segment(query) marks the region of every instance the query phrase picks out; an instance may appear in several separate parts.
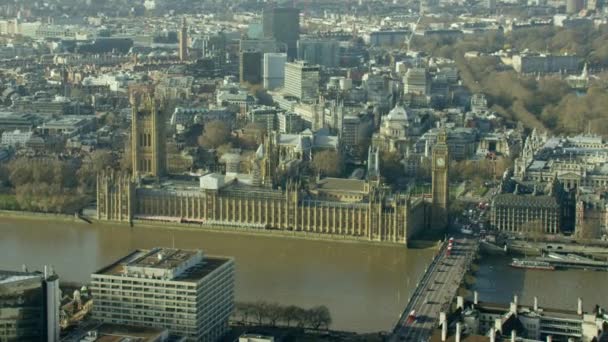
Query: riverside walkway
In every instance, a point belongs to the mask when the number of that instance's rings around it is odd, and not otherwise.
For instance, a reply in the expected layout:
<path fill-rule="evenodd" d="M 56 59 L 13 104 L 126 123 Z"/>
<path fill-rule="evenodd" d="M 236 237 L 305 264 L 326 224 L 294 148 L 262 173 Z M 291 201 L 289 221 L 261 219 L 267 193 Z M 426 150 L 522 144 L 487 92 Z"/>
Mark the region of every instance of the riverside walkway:
<path fill-rule="evenodd" d="M 446 312 L 457 291 L 477 252 L 479 244 L 477 239 L 460 238 L 455 240 L 450 256 L 446 255 L 447 242 L 444 243 L 438 254 L 428 268 L 416 288 L 392 332 L 389 341 L 407 341 L 418 342 L 427 341 L 438 324 L 440 312 Z M 409 314 L 415 309 L 415 320 L 410 319 Z"/>

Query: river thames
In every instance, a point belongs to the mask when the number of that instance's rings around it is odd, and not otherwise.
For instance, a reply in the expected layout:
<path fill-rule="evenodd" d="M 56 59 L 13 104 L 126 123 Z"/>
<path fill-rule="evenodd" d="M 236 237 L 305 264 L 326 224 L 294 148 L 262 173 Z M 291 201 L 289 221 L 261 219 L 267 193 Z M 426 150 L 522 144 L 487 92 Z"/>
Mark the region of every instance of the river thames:
<path fill-rule="evenodd" d="M 539 270 L 525 270 L 512 268 L 508 265 L 512 257 L 492 255 L 484 257 L 480 263 L 480 268 L 476 275 L 477 280 L 474 287 L 478 292 L 480 301 L 488 301 L 500 303 L 509 303 L 512 299 L 514 294 L 518 294 L 518 301 L 524 305 L 532 306 L 534 297 L 538 297 L 539 307 L 576 310 L 578 297 L 583 298 L 584 311 L 592 311 L 596 303 L 605 309 L 608 308 L 608 298 L 606 288 L 608 284 L 608 272 L 602 271 L 570 270 L 545 271 Z"/>
<path fill-rule="evenodd" d="M 173 230 L 157 228 L 130 228 L 124 225 L 91 224 L 70 222 L 0 218 L 0 269 L 20 269 L 24 263 L 32 270 L 41 269 L 44 264 L 53 265 L 62 281 L 88 282 L 91 273 L 134 249 L 160 246 L 202 250 L 206 253 L 236 257 L 236 301 L 263 300 L 306 307 L 323 304 L 329 308 L 333 319 L 332 329 L 365 332 L 390 331 L 434 253 L 434 249 L 409 249 L 399 246 L 305 240 L 289 238 L 245 235 L 186 230 Z"/>
<path fill-rule="evenodd" d="M 162 246 L 204 250 L 208 254 L 231 256 L 236 260 L 236 301 L 262 300 L 303 306 L 326 305 L 332 311 L 333 329 L 363 332 L 390 331 L 434 253 L 433 249 L 408 249 L 398 246 L 306 240 L 289 238 L 142 227 L 130 228 L 124 225 L 94 224 L 54 221 L 0 218 L 0 269 L 20 269 L 23 263 L 31 269 L 41 269 L 44 264 L 53 265 L 63 281 L 86 283 L 90 274 L 134 249 Z M 608 272 L 574 270 L 553 272 L 513 269 L 508 266 L 509 258 L 504 256 L 483 256 L 474 287 L 479 293 L 479 300 L 508 303 L 516 292 L 522 304 L 531 304 L 536 295 L 541 306 L 575 310 L 578 295 L 583 298 L 585 310 L 591 310 L 596 303 L 608 309 L 608 298 L 605 294 Z"/>

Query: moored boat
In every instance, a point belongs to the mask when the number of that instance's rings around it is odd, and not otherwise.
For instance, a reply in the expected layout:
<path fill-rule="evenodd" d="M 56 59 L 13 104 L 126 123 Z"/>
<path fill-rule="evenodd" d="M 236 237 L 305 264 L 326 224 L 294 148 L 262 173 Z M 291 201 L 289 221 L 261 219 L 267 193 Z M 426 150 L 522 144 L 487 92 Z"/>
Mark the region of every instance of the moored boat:
<path fill-rule="evenodd" d="M 554 266 L 547 262 L 543 261 L 536 260 L 518 259 L 513 259 L 511 263 L 510 264 L 511 267 L 518 268 L 532 269 L 543 270 L 555 270 L 555 266 Z"/>

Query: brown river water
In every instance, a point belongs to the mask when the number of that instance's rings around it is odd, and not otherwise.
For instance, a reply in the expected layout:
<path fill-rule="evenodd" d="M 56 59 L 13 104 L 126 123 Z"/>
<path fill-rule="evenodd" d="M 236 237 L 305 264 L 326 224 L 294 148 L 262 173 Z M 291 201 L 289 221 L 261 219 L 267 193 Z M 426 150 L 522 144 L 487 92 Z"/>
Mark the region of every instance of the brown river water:
<path fill-rule="evenodd" d="M 124 225 L 92 224 L 43 220 L 0 218 L 0 269 L 20 269 L 22 264 L 26 264 L 30 270 L 41 269 L 44 264 L 52 265 L 62 280 L 72 282 L 88 282 L 91 273 L 136 248 L 150 248 L 160 246 L 202 250 L 208 254 L 231 256 L 236 260 L 236 301 L 263 300 L 306 307 L 323 304 L 329 308 L 333 319 L 332 329 L 365 332 L 390 331 L 434 253 L 433 249 L 407 249 L 402 246 L 308 240 L 280 237 L 141 227 L 130 228 Z"/>
<path fill-rule="evenodd" d="M 203 250 L 208 254 L 231 256 L 236 259 L 236 301 L 251 301 L 262 300 L 306 307 L 324 304 L 330 309 L 333 321 L 332 329 L 365 332 L 390 330 L 405 306 L 410 295 L 434 254 L 434 249 L 408 249 L 398 246 L 308 240 L 279 237 L 144 227 L 130 228 L 124 225 L 92 224 L 48 220 L 10 219 L 0 217 L 0 269 L 20 269 L 23 263 L 31 269 L 41 269 L 44 264 L 53 265 L 63 281 L 87 283 L 91 273 L 136 248 L 150 248 L 160 246 Z M 483 256 L 474 287 L 479 293 L 480 300 L 508 303 L 514 293 L 518 294 L 521 303 L 530 304 L 537 295 L 541 306 L 575 310 L 578 296 L 582 297 L 585 310 L 591 310 L 596 303 L 608 309 L 608 272 L 574 270 L 550 272 L 515 269 L 508 267 L 509 256 Z"/>

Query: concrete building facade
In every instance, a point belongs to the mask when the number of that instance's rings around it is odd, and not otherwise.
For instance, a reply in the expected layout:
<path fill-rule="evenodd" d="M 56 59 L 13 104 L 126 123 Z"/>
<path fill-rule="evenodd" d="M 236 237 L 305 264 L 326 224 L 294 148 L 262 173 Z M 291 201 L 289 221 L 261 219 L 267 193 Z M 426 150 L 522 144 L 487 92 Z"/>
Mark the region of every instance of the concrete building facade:
<path fill-rule="evenodd" d="M 59 341 L 60 328 L 59 323 L 59 311 L 60 301 L 59 278 L 51 269 L 45 266 L 45 272 L 11 271 L 0 271 L 0 341 L 13 341 L 34 342 L 43 341 L 54 342 Z"/>
<path fill-rule="evenodd" d="M 283 87 L 285 79 L 285 64 L 288 56 L 284 53 L 265 53 L 263 57 L 263 84 L 265 89 L 272 90 Z"/>
<path fill-rule="evenodd" d="M 304 61 L 295 61 L 297 62 L 285 63 L 285 82 L 284 93 L 297 98 L 303 102 L 310 102 L 316 100 L 318 95 L 320 78 L 319 73 L 320 70 L 318 65 L 312 65 Z"/>
<path fill-rule="evenodd" d="M 563 73 L 572 74 L 581 72 L 582 66 L 582 58 L 575 55 L 552 55 L 530 54 L 526 54 L 522 55 L 515 55 L 512 59 L 513 67 L 518 73 L 529 74 L 531 73 L 536 74 Z"/>
<path fill-rule="evenodd" d="M 336 68 L 339 64 L 339 56 L 340 48 L 338 40 L 326 39 L 318 39 L 308 38 L 299 40 L 298 41 L 298 59 L 303 60 L 309 63 L 323 66 L 329 68 Z"/>
<path fill-rule="evenodd" d="M 531 341 L 574 341 L 587 342 L 601 340 L 605 333 L 601 328 L 608 320 L 608 316 L 600 311 L 600 313 L 584 312 L 582 299 L 578 298 L 575 309 L 557 309 L 539 304 L 538 298 L 534 296 L 532 305 L 521 305 L 516 294 L 510 303 L 504 304 L 480 301 L 475 293 L 472 301 L 465 301 L 463 297 L 457 297 L 457 314 L 449 318 L 444 329 L 437 329 L 430 342 L 447 341 Z M 456 336 L 447 336 L 447 325 L 452 326 L 457 325 Z"/>
<path fill-rule="evenodd" d="M 92 317 L 99 322 L 150 327 L 163 327 L 173 333 L 186 336 L 189 341 L 216 341 L 228 331 L 228 320 L 234 309 L 234 260 L 229 258 L 205 256 L 201 250 L 186 250 L 167 248 L 157 248 L 149 250 L 137 250 L 92 274 L 91 290 L 95 299 Z"/>
<path fill-rule="evenodd" d="M 9 131 L 2 133 L 1 146 L 8 146 L 18 148 L 26 145 L 27 141 L 32 137 L 33 133 L 32 131 L 27 131 L 16 130 L 12 131 Z"/>

